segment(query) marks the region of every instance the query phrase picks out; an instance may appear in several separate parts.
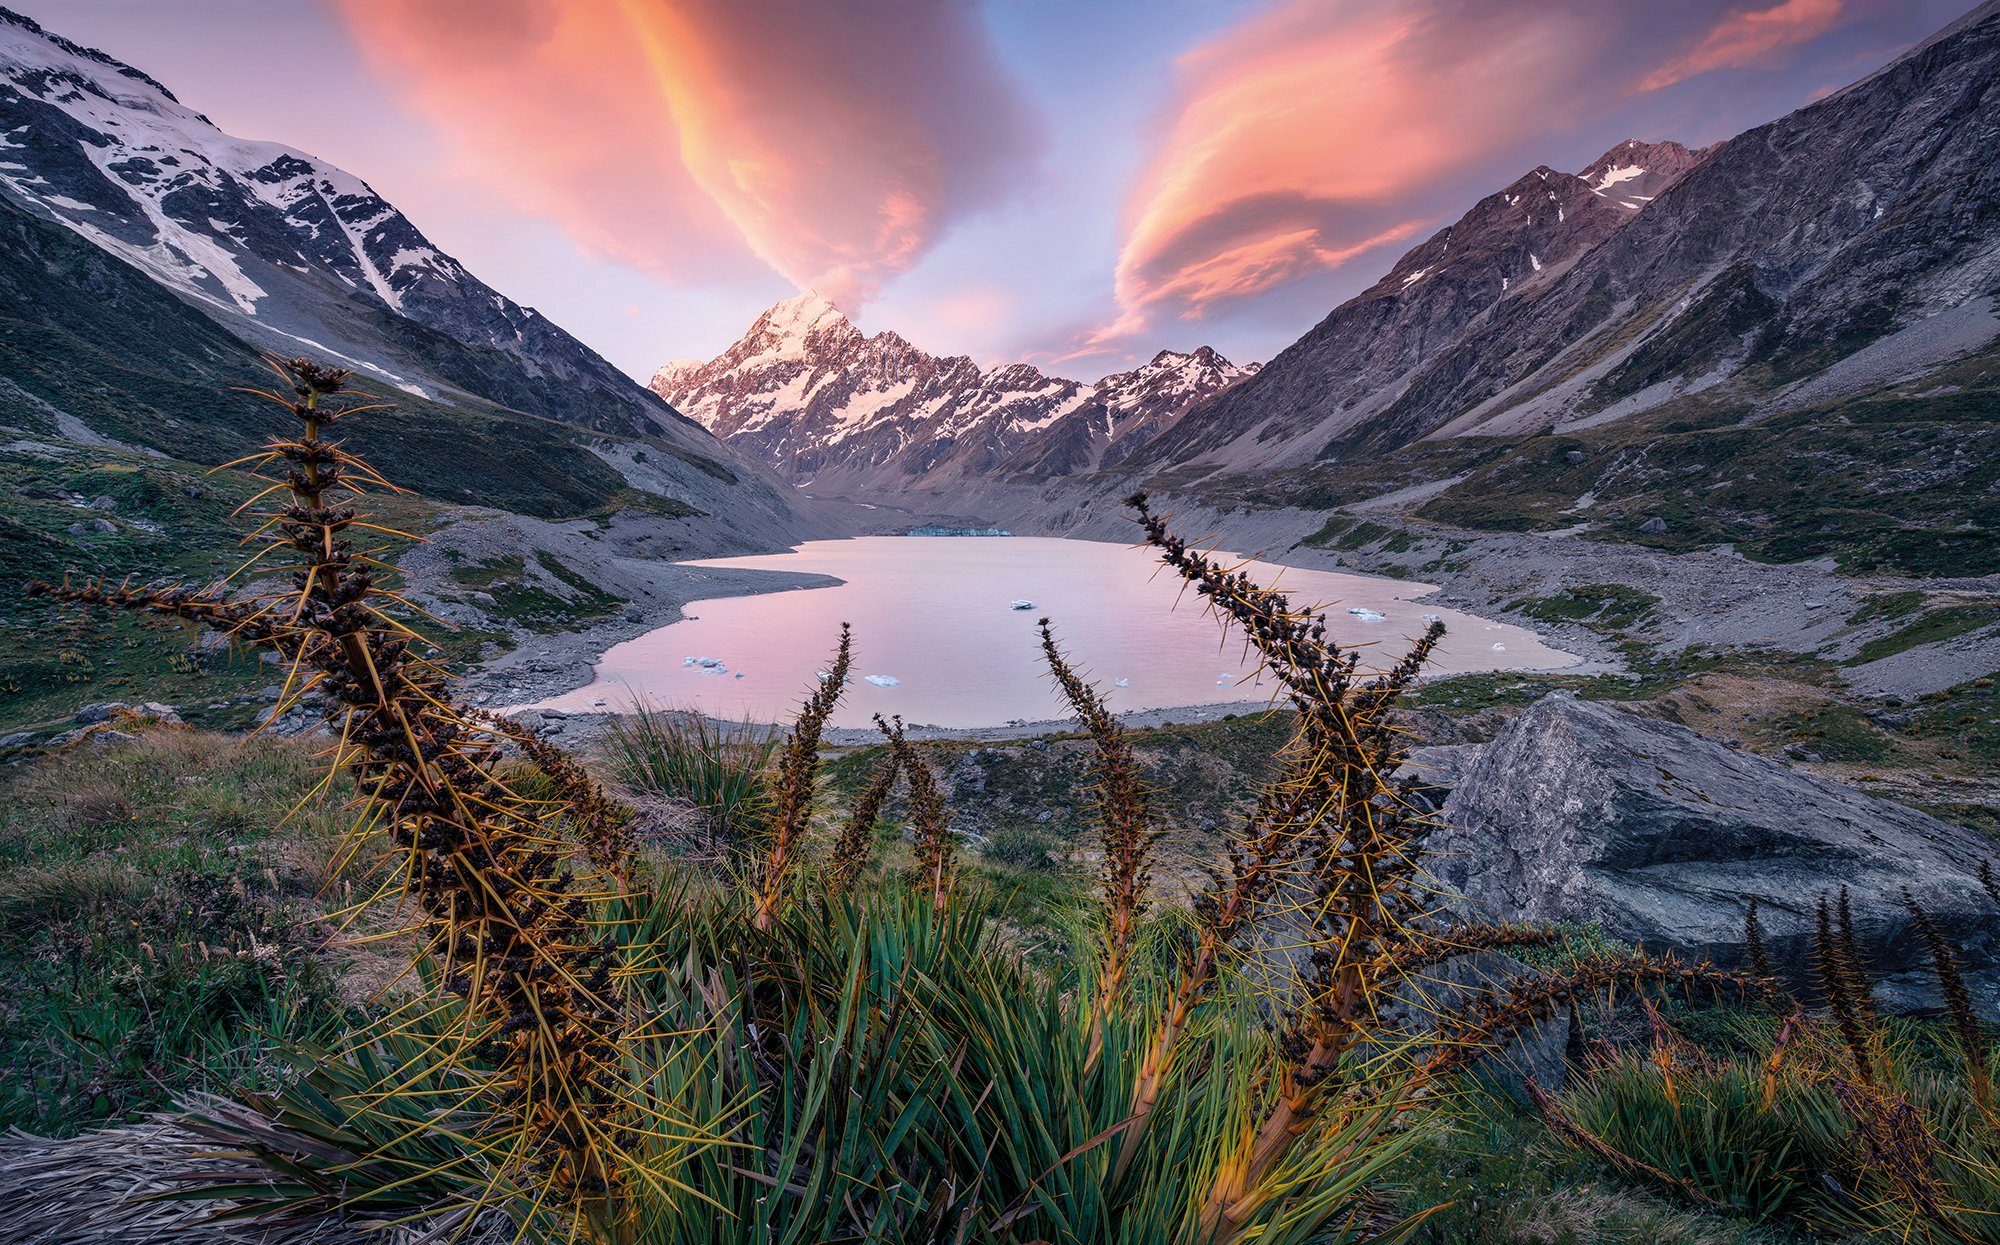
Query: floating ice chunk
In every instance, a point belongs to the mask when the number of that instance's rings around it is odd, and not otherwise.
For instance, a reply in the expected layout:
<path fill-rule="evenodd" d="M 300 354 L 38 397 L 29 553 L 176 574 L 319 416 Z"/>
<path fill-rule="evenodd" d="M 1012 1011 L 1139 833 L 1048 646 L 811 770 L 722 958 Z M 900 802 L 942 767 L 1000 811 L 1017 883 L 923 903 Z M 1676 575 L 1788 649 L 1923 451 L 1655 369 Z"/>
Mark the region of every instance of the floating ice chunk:
<path fill-rule="evenodd" d="M 899 685 L 901 680 L 893 676 L 874 674 L 865 676 L 865 681 L 878 687 L 891 687 Z"/>
<path fill-rule="evenodd" d="M 1017 611 L 1025 611 L 1035 609 L 1035 604 L 1032 600 L 1024 599 L 1015 599 L 1010 604 L 1010 609 Z"/>
<path fill-rule="evenodd" d="M 684 667 L 722 668 L 724 664 L 720 659 L 700 656 L 686 656 L 683 663 Z"/>
<path fill-rule="evenodd" d="M 741 672 L 733 672 L 733 678 L 740 679 L 744 677 L 744 674 Z"/>
<path fill-rule="evenodd" d="M 1423 621 L 1431 623 L 1442 621 L 1440 615 L 1435 613 L 1428 613 L 1423 616 Z"/>
<path fill-rule="evenodd" d="M 1121 678 L 1116 680 L 1114 686 L 1120 688 L 1129 688 L 1130 684 L 1128 678 Z"/>
<path fill-rule="evenodd" d="M 1386 616 L 1378 611 L 1361 607 L 1348 608 L 1347 613 L 1366 622 L 1383 621 Z"/>
<path fill-rule="evenodd" d="M 827 671 L 816 671 L 816 678 L 822 683 L 829 682 L 832 678 L 832 674 Z"/>
<path fill-rule="evenodd" d="M 709 666 L 697 666 L 694 671 L 697 675 L 719 677 L 729 673 L 719 664 Z"/>
<path fill-rule="evenodd" d="M 592 707 L 603 707 L 606 705 L 606 701 L 602 698 L 592 699 L 590 703 Z"/>
<path fill-rule="evenodd" d="M 1492 647 L 1494 651 L 1506 651 L 1506 647 L 1504 643 L 1495 643 Z"/>

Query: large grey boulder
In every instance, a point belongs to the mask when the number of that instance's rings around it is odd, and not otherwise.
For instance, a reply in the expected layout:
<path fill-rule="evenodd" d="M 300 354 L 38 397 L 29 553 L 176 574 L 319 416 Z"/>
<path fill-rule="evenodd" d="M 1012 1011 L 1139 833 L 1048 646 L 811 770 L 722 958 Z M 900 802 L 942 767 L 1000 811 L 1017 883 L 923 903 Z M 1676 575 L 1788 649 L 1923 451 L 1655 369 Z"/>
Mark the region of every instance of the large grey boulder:
<path fill-rule="evenodd" d="M 1977 1004 L 1986 1015 L 2000 1015 L 2000 910 L 1977 876 L 1982 860 L 2000 856 L 2000 845 L 1964 828 L 1705 739 L 1682 726 L 1555 694 L 1519 714 L 1466 770 L 1440 814 L 1445 828 L 1432 837 L 1433 871 L 1471 907 L 1497 919 L 1595 923 L 1614 936 L 1652 949 L 1741 964 L 1745 900 L 1755 896 L 1774 967 L 1803 979 L 1819 899 L 1847 888 L 1856 931 L 1879 979 L 1878 998 L 1891 1008 L 1910 1010 L 1936 1005 L 1937 992 L 1905 902 L 1906 892 L 1935 917 L 1957 950 Z"/>

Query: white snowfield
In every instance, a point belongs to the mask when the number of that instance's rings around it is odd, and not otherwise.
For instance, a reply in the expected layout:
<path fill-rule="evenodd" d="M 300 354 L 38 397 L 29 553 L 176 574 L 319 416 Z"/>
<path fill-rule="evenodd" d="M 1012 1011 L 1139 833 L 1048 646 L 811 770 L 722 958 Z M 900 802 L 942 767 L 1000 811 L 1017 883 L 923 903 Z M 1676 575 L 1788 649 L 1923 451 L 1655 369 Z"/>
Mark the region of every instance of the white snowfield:
<path fill-rule="evenodd" d="M 292 147 L 231 137 L 155 83 L 83 55 L 83 50 L 11 23 L 0 23 L 0 74 L 20 93 L 57 106 L 75 121 L 111 141 L 101 146 L 86 142 L 78 148 L 138 206 L 155 237 L 139 242 L 113 230 L 95 206 L 48 190 L 46 182 L 17 165 L 0 164 L 0 178 L 21 197 L 39 202 L 68 227 L 184 292 L 254 315 L 266 292 L 242 267 L 243 250 L 217 239 L 231 237 L 234 225 L 205 216 L 206 231 L 193 228 L 165 206 L 170 196 L 189 200 L 205 189 L 227 199 L 248 199 L 269 206 L 292 227 L 320 233 L 335 228 L 345 237 L 355 283 L 393 310 L 402 310 L 402 295 L 414 278 L 397 274 L 422 271 L 456 283 L 468 275 L 455 261 L 426 245 L 400 246 L 382 258 L 364 243 L 371 230 L 402 217 L 360 178 Z M 23 126 L 0 136 L 5 147 L 23 146 Z"/>

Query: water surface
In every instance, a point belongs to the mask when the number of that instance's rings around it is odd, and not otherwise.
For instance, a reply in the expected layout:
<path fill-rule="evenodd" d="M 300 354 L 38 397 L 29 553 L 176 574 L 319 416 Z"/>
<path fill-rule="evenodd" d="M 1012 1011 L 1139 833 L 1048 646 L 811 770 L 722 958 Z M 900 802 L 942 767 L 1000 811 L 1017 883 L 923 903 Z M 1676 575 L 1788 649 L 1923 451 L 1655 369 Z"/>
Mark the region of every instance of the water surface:
<path fill-rule="evenodd" d="M 841 585 L 693 602 L 684 619 L 608 649 L 588 686 L 542 703 L 559 709 L 626 708 L 636 699 L 758 721 L 788 721 L 829 660 L 842 621 L 854 626 L 853 678 L 833 724 L 865 727 L 874 713 L 900 714 L 910 723 L 965 728 L 1066 717 L 1039 653 L 1036 622 L 1049 616 L 1072 658 L 1090 673 L 1117 711 L 1255 701 L 1273 694 L 1235 639 L 1226 641 L 1197 598 L 1147 551 L 1117 544 L 1052 538 L 872 537 L 807 543 L 790 553 L 698 561 L 697 566 L 822 573 L 842 580 Z M 1364 665 L 1391 665 L 1435 615 L 1448 625 L 1431 672 L 1558 669 L 1579 659 L 1543 644 L 1532 632 L 1419 602 L 1429 586 L 1404 581 L 1251 563 L 1252 574 L 1291 593 L 1294 603 L 1326 605 L 1332 634 L 1343 644 L 1362 646 Z M 1033 609 L 1011 609 L 1015 600 L 1033 601 Z"/>

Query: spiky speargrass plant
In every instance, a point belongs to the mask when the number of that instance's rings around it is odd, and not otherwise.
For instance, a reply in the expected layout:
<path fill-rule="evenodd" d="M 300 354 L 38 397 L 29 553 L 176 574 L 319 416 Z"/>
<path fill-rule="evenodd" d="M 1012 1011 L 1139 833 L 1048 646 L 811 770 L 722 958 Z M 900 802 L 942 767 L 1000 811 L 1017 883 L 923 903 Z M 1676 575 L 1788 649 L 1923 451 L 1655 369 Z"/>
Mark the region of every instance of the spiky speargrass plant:
<path fill-rule="evenodd" d="M 887 736 L 893 757 L 907 787 L 914 860 L 910 870 L 913 881 L 932 896 L 933 906 L 941 911 L 946 907 L 953 885 L 957 841 L 949 828 L 944 795 L 930 766 L 915 746 L 907 740 L 901 718 L 886 719 L 876 714 L 877 727 Z"/>
<path fill-rule="evenodd" d="M 1638 958 L 1598 958 L 1472 997 L 1427 1018 L 1433 1054 L 1394 1073 L 1398 1045 L 1388 1020 L 1425 993 L 1426 975 L 1439 964 L 1474 951 L 1546 944 L 1552 931 L 1532 926 L 1454 926 L 1437 919 L 1437 895 L 1419 861 L 1431 819 L 1413 798 L 1415 777 L 1397 777 L 1407 758 L 1407 741 L 1393 711 L 1420 674 L 1444 629 L 1434 623 L 1396 664 L 1372 679 L 1362 676 L 1359 653 L 1331 640 L 1324 616 L 1187 543 L 1138 493 L 1130 499 L 1151 546 L 1257 654 L 1297 713 L 1298 727 L 1279 772 L 1231 848 L 1228 868 L 1195 906 L 1201 932 L 1141 1068 L 1125 1142 L 1142 1133 L 1193 1006 L 1213 981 L 1216 963 L 1251 921 L 1279 919 L 1305 927 L 1305 967 L 1284 1005 L 1278 1058 L 1261 1118 L 1243 1130 L 1218 1173 L 1200 1218 L 1208 1239 L 1245 1240 L 1257 1215 L 1285 1190 L 1282 1172 L 1297 1138 L 1327 1124 L 1385 1120 L 1442 1078 L 1577 996 L 1612 988 L 1709 987 L 1753 992 L 1762 984 L 1701 966 Z"/>
<path fill-rule="evenodd" d="M 1150 880 L 1150 858 L 1161 832 L 1152 820 L 1147 789 L 1138 763 L 1121 726 L 1091 684 L 1074 667 L 1056 642 L 1049 619 L 1040 619 L 1039 630 L 1044 657 L 1061 692 L 1092 737 L 1095 750 L 1096 795 L 1104 863 L 1101 872 L 1105 917 L 1105 938 L 1098 987 L 1097 1032 L 1104 1014 L 1121 1007 L 1142 900 Z"/>
<path fill-rule="evenodd" d="M 1560 1100 L 1537 1094 L 1537 1103 L 1556 1133 L 1619 1171 L 1698 1202 L 1721 1205 L 1757 1218 L 1849 1238 L 1983 1245 L 2000 1242 L 2000 1123 L 1990 1099 L 1996 1057 L 1985 1026 L 1975 1014 L 1954 951 L 1931 915 L 1912 901 L 1908 905 L 1945 1000 L 1951 1068 L 1915 1042 L 1916 1025 L 1882 1019 L 1868 999 L 1871 975 L 1860 953 L 1848 902 L 1837 895 L 1818 903 L 1810 966 L 1820 994 L 1815 1008 L 1785 998 L 1776 1023 L 1740 1024 L 1749 1053 L 1717 1059 L 1681 1043 L 1647 1061 L 1617 1054 Z M 1745 936 L 1755 963 L 1763 957 L 1763 941 L 1755 904 L 1746 909 Z"/>
<path fill-rule="evenodd" d="M 862 790 L 854 800 L 848 818 L 834 844 L 825 869 L 825 883 L 831 893 L 840 893 L 851 887 L 868 861 L 878 821 L 900 773 L 900 756 L 892 747 L 875 766 Z"/>
<path fill-rule="evenodd" d="M 773 786 L 773 803 L 765 831 L 757 887 L 755 925 L 760 929 L 768 929 L 796 870 L 813 804 L 821 733 L 845 688 L 851 663 L 851 628 L 843 622 L 833 663 L 806 701 L 780 754 Z"/>
<path fill-rule="evenodd" d="M 551 808 L 569 821 L 571 833 L 592 865 L 623 885 L 629 881 L 632 847 L 627 831 L 631 811 L 609 797 L 599 783 L 579 761 L 532 730 L 496 715 L 486 716 L 494 728 L 513 742 L 552 787 Z"/>
<path fill-rule="evenodd" d="M 394 488 L 330 434 L 337 424 L 381 405 L 347 398 L 351 373 L 303 359 L 271 360 L 280 388 L 250 391 L 287 411 L 295 429 L 234 466 L 246 466 L 269 483 L 246 508 L 258 522 L 249 539 L 261 546 L 243 569 L 290 582 L 270 592 L 228 596 L 228 579 L 210 586 L 68 583 L 36 589 L 61 600 L 131 609 L 185 619 L 278 654 L 288 670 L 277 712 L 315 691 L 333 701 L 337 758 L 354 773 L 363 806 L 351 846 L 384 841 L 383 893 L 408 899 L 447 1002 L 429 1005 L 453 1017 L 434 1041 L 436 1058 L 481 1069 L 436 1109 L 475 1113 L 479 1124 L 463 1138 L 482 1166 L 540 1186 L 557 1202 L 582 1205 L 612 1189 L 629 1174 L 631 1139 L 660 1127 L 648 1112 L 640 1119 L 621 1073 L 628 1025 L 614 987 L 616 949 L 592 915 L 605 893 L 578 878 L 589 862 L 571 849 L 558 824 L 570 809 L 519 795 L 502 780 L 497 734 L 448 695 L 444 671 L 419 655 L 421 639 L 404 621 L 409 604 L 382 582 L 389 569 L 375 551 L 351 543 L 354 533 L 393 534 L 371 522 L 357 504 L 369 491 Z"/>

